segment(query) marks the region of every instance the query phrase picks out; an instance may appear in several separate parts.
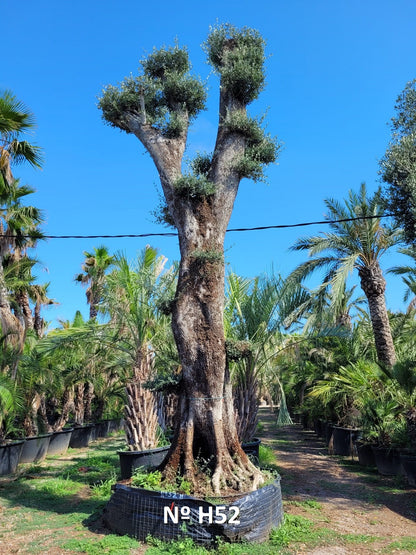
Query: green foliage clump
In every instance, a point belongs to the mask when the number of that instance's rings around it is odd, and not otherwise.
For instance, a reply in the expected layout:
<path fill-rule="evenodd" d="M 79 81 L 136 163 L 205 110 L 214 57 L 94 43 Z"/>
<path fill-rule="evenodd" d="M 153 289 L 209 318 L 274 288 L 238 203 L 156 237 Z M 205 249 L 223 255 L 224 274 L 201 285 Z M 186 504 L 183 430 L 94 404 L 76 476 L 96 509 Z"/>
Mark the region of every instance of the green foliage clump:
<path fill-rule="evenodd" d="M 408 83 L 396 100 L 395 109 L 396 116 L 392 118 L 392 140 L 384 156 L 380 162 L 380 172 L 382 180 L 386 183 L 385 198 L 387 208 L 393 213 L 396 224 L 404 229 L 404 236 L 406 243 L 416 245 L 416 78 Z"/>
<path fill-rule="evenodd" d="M 256 99 L 263 88 L 265 79 L 263 67 L 264 61 L 264 41 L 258 31 L 246 27 L 238 29 L 227 23 L 213 28 L 204 46 L 209 62 L 221 76 L 222 86 L 235 98 L 246 105 Z"/>
<path fill-rule="evenodd" d="M 271 466 L 275 466 L 277 461 L 276 456 L 272 448 L 268 446 L 260 444 L 259 447 L 259 464 L 261 468 L 267 468 Z"/>
<path fill-rule="evenodd" d="M 197 199 L 210 196 L 214 194 L 216 190 L 215 184 L 209 180 L 203 175 L 194 175 L 186 174 L 178 178 L 174 183 L 174 187 L 178 194 L 184 198 Z"/>
<path fill-rule="evenodd" d="M 272 531 L 270 540 L 273 546 L 281 548 L 286 547 L 293 543 L 307 543 L 308 546 L 315 545 L 319 545 L 320 543 L 333 542 L 337 539 L 335 532 L 326 528 L 317 528 L 312 521 L 301 516 L 290 515 L 286 515 L 283 525 L 279 529 Z"/>
<path fill-rule="evenodd" d="M 238 133 L 242 135 L 246 138 L 246 148 L 243 156 L 238 158 L 234 165 L 234 169 L 238 172 L 241 177 L 251 178 L 255 181 L 260 181 L 264 179 L 263 166 L 267 165 L 276 161 L 280 147 L 276 139 L 266 134 L 261 125 L 261 120 L 247 116 L 244 112 L 236 112 L 227 116 L 222 124 L 230 133 Z"/>
<path fill-rule="evenodd" d="M 176 46 L 172 48 L 156 50 L 145 59 L 140 61 L 144 74 L 137 77 L 129 76 L 117 87 L 110 85 L 104 88 L 102 95 L 99 99 L 98 106 L 102 111 L 103 119 L 111 125 L 130 133 L 131 129 L 127 116 L 133 116 L 139 119 L 140 124 L 149 124 L 159 130 L 168 138 L 174 138 L 180 136 L 185 130 L 187 124 L 185 114 L 190 119 L 194 118 L 199 112 L 205 108 L 206 88 L 200 79 L 189 75 L 190 65 L 186 49 Z"/>
<path fill-rule="evenodd" d="M 380 163 L 382 180 L 388 185 L 388 189 L 384 196 L 387 209 L 394 213 L 396 221 L 403 227 L 404 235 L 406 242 L 411 244 L 416 242 L 416 133 L 414 132 L 407 136 L 402 137 L 397 143 L 390 146 Z"/>
<path fill-rule="evenodd" d="M 103 119 L 112 126 L 119 128 L 129 133 L 131 132 L 128 122 L 128 115 L 138 116 L 144 118 L 151 124 L 164 120 L 165 112 L 157 100 L 158 92 L 156 86 L 148 79 L 142 76 L 138 77 L 129 76 L 122 81 L 118 86 L 109 85 L 103 89 L 102 94 L 98 102 L 98 107 L 102 112 Z"/>
<path fill-rule="evenodd" d="M 227 357 L 229 361 L 236 361 L 244 359 L 249 357 L 252 353 L 252 345 L 250 341 L 244 340 L 235 340 L 230 338 L 226 340 L 226 351 Z"/>
<path fill-rule="evenodd" d="M 153 490 L 173 492 L 178 492 L 189 495 L 191 494 L 191 483 L 178 474 L 174 483 L 163 481 L 161 472 L 156 470 L 154 471 L 147 471 L 143 466 L 135 469 L 132 478 L 131 484 L 136 487 L 140 487 L 149 490 Z"/>
<path fill-rule="evenodd" d="M 386 547 L 385 552 L 388 553 L 392 553 L 396 551 L 401 551 L 416 552 L 416 539 L 412 537 L 403 537 L 399 540 L 393 542 Z"/>
<path fill-rule="evenodd" d="M 88 555 L 99 555 L 108 554 L 129 555 L 133 549 L 139 548 L 140 542 L 127 536 L 121 536 L 113 534 L 105 535 L 100 541 L 95 540 L 83 539 L 84 540 L 73 539 L 66 542 L 62 547 L 76 553 L 82 553 Z"/>
<path fill-rule="evenodd" d="M 394 137 L 402 137 L 410 134 L 416 132 L 416 79 L 414 79 L 407 83 L 403 91 L 399 95 L 396 101 L 395 108 L 396 116 L 392 118 L 392 129 Z"/>
<path fill-rule="evenodd" d="M 143 387 L 150 390 L 154 392 L 171 392 L 177 389 L 181 381 L 182 377 L 180 373 L 157 373 L 153 379 L 144 382 Z"/>
<path fill-rule="evenodd" d="M 186 48 L 175 45 L 174 47 L 158 49 L 154 48 L 152 53 L 140 61 L 144 73 L 152 79 L 163 79 L 168 74 L 175 73 L 182 76 L 190 70 L 189 58 L 188 53 Z"/>
<path fill-rule="evenodd" d="M 137 467 L 134 472 L 131 479 L 131 484 L 132 486 L 144 488 L 150 490 L 160 490 L 161 488 L 162 475 L 160 471 L 148 471 L 143 467 Z"/>
<path fill-rule="evenodd" d="M 237 171 L 241 178 L 245 177 L 257 181 L 261 181 L 265 179 L 263 170 L 264 166 L 276 161 L 278 153 L 279 147 L 274 139 L 270 136 L 266 136 L 259 142 L 251 143 L 249 142 L 245 150 L 244 155 L 236 160 L 233 167 Z"/>
<path fill-rule="evenodd" d="M 196 249 L 191 253 L 191 257 L 195 259 L 200 262 L 210 262 L 214 263 L 223 262 L 224 258 L 222 253 L 218 251 L 214 250 L 208 250 Z"/>
<path fill-rule="evenodd" d="M 194 175 L 207 177 L 209 173 L 211 167 L 212 155 L 205 153 L 198 153 L 195 157 L 190 163 L 190 167 Z"/>
<path fill-rule="evenodd" d="M 228 131 L 242 134 L 254 144 L 260 144 L 264 138 L 264 131 L 259 120 L 258 119 L 249 117 L 245 112 L 235 112 L 231 114 L 228 114 L 222 125 L 227 128 Z"/>

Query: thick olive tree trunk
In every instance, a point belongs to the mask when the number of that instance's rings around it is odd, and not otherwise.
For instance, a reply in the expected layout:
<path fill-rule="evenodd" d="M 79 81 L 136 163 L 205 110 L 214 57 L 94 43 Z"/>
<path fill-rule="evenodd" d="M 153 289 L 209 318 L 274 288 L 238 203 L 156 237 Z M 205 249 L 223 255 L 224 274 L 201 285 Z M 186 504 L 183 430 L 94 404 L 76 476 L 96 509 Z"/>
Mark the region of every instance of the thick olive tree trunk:
<path fill-rule="evenodd" d="M 152 127 L 145 124 L 136 116 L 127 116 L 130 128 L 146 146 L 158 169 L 168 208 L 178 230 L 181 258 L 177 289 L 172 317 L 172 325 L 182 367 L 183 385 L 175 436 L 164 466 L 166 475 L 173 475 L 181 471 L 192 483 L 197 481 L 197 456 L 209 461 L 212 475 L 211 483 L 215 492 L 227 486 L 237 489 L 256 489 L 262 477 L 243 451 L 237 437 L 231 385 L 227 367 L 223 324 L 224 294 L 224 268 L 223 249 L 224 239 L 240 180 L 232 165 L 236 158 L 244 154 L 245 140 L 241 134 L 228 132 L 226 126 L 220 125 L 209 176 L 216 189 L 215 194 L 186 196 L 176 190 L 173 183 L 181 176 L 181 163 L 186 141 L 186 134 L 174 140 L 162 140 Z M 245 112 L 245 106 L 236 102 L 222 89 L 220 100 L 220 118 L 221 124 L 233 112 Z"/>

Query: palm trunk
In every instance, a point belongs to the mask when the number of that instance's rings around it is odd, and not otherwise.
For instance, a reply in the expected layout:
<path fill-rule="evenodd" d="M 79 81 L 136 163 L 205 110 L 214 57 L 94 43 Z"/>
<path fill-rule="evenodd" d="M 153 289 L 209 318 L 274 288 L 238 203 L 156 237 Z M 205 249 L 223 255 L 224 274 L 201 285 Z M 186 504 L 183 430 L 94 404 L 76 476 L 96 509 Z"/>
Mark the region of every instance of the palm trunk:
<path fill-rule="evenodd" d="M 34 322 L 32 313 L 29 301 L 29 297 L 26 291 L 20 291 L 17 296 L 17 300 L 19 305 L 22 312 L 24 322 L 25 330 L 26 331 L 29 329 L 34 329 Z"/>
<path fill-rule="evenodd" d="M 407 427 L 407 432 L 411 448 L 416 451 L 416 407 L 410 407 L 405 414 Z"/>
<path fill-rule="evenodd" d="M 47 412 L 45 395 L 43 392 L 40 396 L 40 399 L 39 414 L 43 429 L 46 433 L 49 433 L 53 431 L 53 427 L 50 424 L 48 419 Z"/>
<path fill-rule="evenodd" d="M 23 349 L 24 337 L 24 331 L 22 326 L 17 317 L 12 313 L 9 300 L 8 292 L 5 283 L 3 265 L 0 257 L 0 318 L 1 334 L 5 339 L 5 345 L 11 346 L 14 350 L 16 355 L 11 368 L 11 377 L 16 380 L 17 372 L 17 366 L 19 357 Z"/>
<path fill-rule="evenodd" d="M 236 422 L 238 437 L 241 442 L 246 442 L 251 440 L 254 436 L 258 422 L 258 381 L 254 373 L 250 367 L 249 361 L 247 361 L 247 371 L 241 376 L 237 377 L 237 382 L 234 388 L 234 402 L 236 417 Z"/>
<path fill-rule="evenodd" d="M 94 396 L 94 387 L 92 383 L 88 381 L 85 385 L 84 404 L 84 418 L 86 422 L 90 422 L 92 418 L 92 403 Z"/>
<path fill-rule="evenodd" d="M 141 451 L 151 449 L 156 447 L 157 437 L 157 426 L 158 422 L 157 415 L 155 398 L 152 392 L 142 387 L 143 382 L 149 379 L 152 369 L 152 355 L 145 345 L 142 351 L 138 355 L 135 368 L 133 370 L 133 380 L 126 387 L 127 402 L 125 408 L 125 428 L 127 439 L 128 449 L 135 451 Z"/>
<path fill-rule="evenodd" d="M 85 383 L 79 383 L 75 385 L 74 408 L 75 406 L 75 424 L 80 426 L 84 425 L 85 415 L 84 395 L 85 395 Z"/>
<path fill-rule="evenodd" d="M 69 416 L 74 410 L 74 387 L 72 386 L 66 388 L 63 394 L 62 404 L 62 408 L 60 416 L 56 421 L 53 426 L 53 431 L 60 431 L 65 425 L 69 421 Z"/>
<path fill-rule="evenodd" d="M 374 335 L 376 351 L 379 362 L 391 368 L 396 362 L 396 357 L 386 305 L 384 296 L 386 284 L 383 274 L 377 261 L 370 267 L 364 267 L 360 268 L 359 273 L 362 288 L 367 298 L 369 306 L 371 322 Z"/>
<path fill-rule="evenodd" d="M 37 436 L 39 432 L 37 420 L 37 416 L 41 403 L 41 398 L 39 394 L 35 393 L 31 400 L 28 410 L 23 422 L 23 426 L 26 437 L 30 437 Z"/>
<path fill-rule="evenodd" d="M 43 337 L 44 333 L 44 320 L 41 316 L 41 303 L 37 302 L 34 308 L 33 325 L 33 326 L 38 338 L 39 338 Z"/>

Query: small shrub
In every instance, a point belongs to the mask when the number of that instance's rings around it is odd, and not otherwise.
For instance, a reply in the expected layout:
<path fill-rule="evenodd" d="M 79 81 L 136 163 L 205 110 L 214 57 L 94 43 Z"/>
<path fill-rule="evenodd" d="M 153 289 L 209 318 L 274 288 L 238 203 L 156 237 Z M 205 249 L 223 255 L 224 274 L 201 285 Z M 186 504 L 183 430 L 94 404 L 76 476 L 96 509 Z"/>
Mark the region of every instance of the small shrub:
<path fill-rule="evenodd" d="M 203 175 L 196 176 L 194 175 L 186 174 L 175 180 L 174 187 L 179 195 L 185 198 L 198 198 L 207 197 L 214 194 L 216 189 L 215 184 L 210 181 Z"/>
<path fill-rule="evenodd" d="M 132 475 L 131 484 L 136 487 L 139 487 L 150 490 L 161 490 L 161 485 L 162 475 L 160 471 L 148 471 L 143 467 L 137 467 Z"/>
<path fill-rule="evenodd" d="M 259 463 L 260 467 L 266 467 L 272 465 L 276 465 L 277 461 L 274 452 L 270 447 L 260 444 L 259 447 Z"/>

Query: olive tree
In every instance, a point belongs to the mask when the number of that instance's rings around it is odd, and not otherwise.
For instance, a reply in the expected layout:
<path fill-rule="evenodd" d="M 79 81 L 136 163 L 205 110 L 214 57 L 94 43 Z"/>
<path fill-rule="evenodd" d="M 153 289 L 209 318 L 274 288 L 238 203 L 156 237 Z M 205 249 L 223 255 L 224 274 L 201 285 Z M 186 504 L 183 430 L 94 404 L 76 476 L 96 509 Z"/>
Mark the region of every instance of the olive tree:
<path fill-rule="evenodd" d="M 403 228 L 405 242 L 413 247 L 416 245 L 416 78 L 408 83 L 396 100 L 395 115 L 391 121 L 392 138 L 384 156 L 380 162 L 380 171 L 381 177 L 385 184 L 385 198 L 387 208 L 393 213 L 396 224 Z"/>
<path fill-rule="evenodd" d="M 218 492 L 222 489 L 255 489 L 262 480 L 261 474 L 251 463 L 243 451 L 237 436 L 223 325 L 224 293 L 224 238 L 241 178 L 262 179 L 264 166 L 276 160 L 279 148 L 275 140 L 266 134 L 260 120 L 248 116 L 246 109 L 264 87 L 264 40 L 257 31 L 248 28 L 238 29 L 228 24 L 212 28 L 204 47 L 209 61 L 220 78 L 219 122 L 213 155 L 197 155 L 187 171 L 183 171 L 182 164 L 189 124 L 205 106 L 206 90 L 200 79 L 191 75 L 187 50 L 179 46 L 155 50 L 140 62 L 142 70 L 141 75 L 128 77 L 118 86 L 109 86 L 104 89 L 99 104 L 104 120 L 111 125 L 137 137 L 150 155 L 157 169 L 166 203 L 163 209 L 164 218 L 177 229 L 181 256 L 177 288 L 172 307 L 172 326 L 182 368 L 182 383 L 176 431 L 171 448 L 163 465 L 164 475 L 169 478 L 179 472 L 196 485 L 198 481 L 201 465 L 196 464 L 197 456 L 208 463 L 203 466 L 210 473 L 212 490 Z"/>

